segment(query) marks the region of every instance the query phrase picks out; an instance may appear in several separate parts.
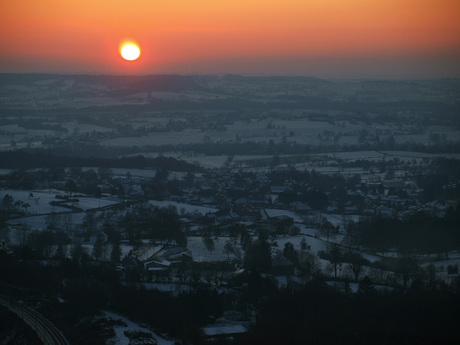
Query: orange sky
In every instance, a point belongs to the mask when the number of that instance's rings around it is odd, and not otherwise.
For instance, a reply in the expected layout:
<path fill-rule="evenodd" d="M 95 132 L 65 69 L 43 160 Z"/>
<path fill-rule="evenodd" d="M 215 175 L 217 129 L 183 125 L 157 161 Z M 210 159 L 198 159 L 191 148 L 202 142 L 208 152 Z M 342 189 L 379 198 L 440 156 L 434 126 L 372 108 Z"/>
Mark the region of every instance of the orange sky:
<path fill-rule="evenodd" d="M 348 76 L 460 76 L 460 0 L 231 0 L 167 0 L 81 0 L 77 1 L 59 0 L 17 0 L 0 3 L 0 72 L 54 72 L 132 74 L 183 73 L 297 74 L 335 77 Z M 134 62 L 124 61 L 119 54 L 119 45 L 125 40 L 135 40 L 142 50 L 141 58 Z"/>

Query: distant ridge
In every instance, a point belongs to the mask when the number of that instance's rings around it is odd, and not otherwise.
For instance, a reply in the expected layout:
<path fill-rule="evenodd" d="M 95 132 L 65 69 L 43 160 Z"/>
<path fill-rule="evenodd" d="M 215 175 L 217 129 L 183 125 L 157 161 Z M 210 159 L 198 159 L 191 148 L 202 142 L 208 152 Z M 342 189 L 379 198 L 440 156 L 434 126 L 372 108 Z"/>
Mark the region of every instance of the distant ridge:
<path fill-rule="evenodd" d="M 192 76 L 168 75 L 134 76 L 110 75 L 69 74 L 0 74 L 0 85 L 23 84 L 39 83 L 45 81 L 61 83 L 67 80 L 72 80 L 78 83 L 91 84 L 99 84 L 106 85 L 112 88 L 120 88 L 127 87 L 134 91 L 152 90 L 157 91 L 178 91 L 190 88 L 196 85 Z"/>

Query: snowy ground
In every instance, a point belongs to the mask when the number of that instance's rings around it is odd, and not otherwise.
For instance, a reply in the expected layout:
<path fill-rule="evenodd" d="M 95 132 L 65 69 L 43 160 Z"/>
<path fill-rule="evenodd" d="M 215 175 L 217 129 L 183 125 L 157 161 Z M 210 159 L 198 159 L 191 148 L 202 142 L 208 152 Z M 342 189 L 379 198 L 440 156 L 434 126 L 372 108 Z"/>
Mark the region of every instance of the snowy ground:
<path fill-rule="evenodd" d="M 294 223 L 301 223 L 305 220 L 302 217 L 292 211 L 279 209 L 270 209 L 266 208 L 265 211 L 266 215 L 271 218 L 278 217 L 286 216 L 292 218 L 294 221 Z"/>
<path fill-rule="evenodd" d="M 153 338 L 155 338 L 159 345 L 173 345 L 175 340 L 169 340 L 162 337 L 153 332 L 149 329 L 138 324 L 121 315 L 106 311 L 105 310 L 104 315 L 108 319 L 123 321 L 118 325 L 114 325 L 114 330 L 116 334 L 114 338 L 110 339 L 106 344 L 115 345 L 129 345 L 129 338 L 123 333 L 126 331 L 140 331 L 152 334 Z M 123 323 L 126 325 L 121 325 Z"/>
<path fill-rule="evenodd" d="M 309 251 L 316 256 L 319 251 L 324 251 L 328 249 L 328 244 L 327 242 L 317 238 L 302 235 L 292 236 L 277 237 L 275 240 L 278 245 L 277 250 L 284 250 L 285 244 L 289 242 L 293 244 L 295 250 L 301 250 L 301 244 L 302 238 L 305 238 L 307 246 L 311 246 L 310 247 Z"/>
<path fill-rule="evenodd" d="M 9 239 L 9 243 L 17 243 L 23 235 L 22 231 L 37 230 L 44 230 L 52 223 L 63 229 L 71 231 L 77 229 L 82 222 L 86 214 L 84 211 L 93 210 L 104 207 L 117 204 L 118 201 L 102 198 L 88 197 L 83 195 L 73 196 L 70 198 L 77 201 L 66 201 L 62 198 L 67 195 L 65 192 L 53 189 L 39 190 L 22 190 L 4 189 L 0 191 L 0 201 L 7 195 L 13 196 L 13 204 L 27 214 L 24 217 L 8 220 L 7 224 L 11 225 L 9 235 L 2 236 Z M 69 206 L 82 210 L 83 212 L 75 211 L 70 208 L 56 205 L 51 205 L 50 202 L 64 202 Z"/>
<path fill-rule="evenodd" d="M 46 229 L 50 223 L 52 214 L 60 227 L 70 230 L 77 229 L 85 217 L 85 212 L 71 212 L 70 208 L 49 205 L 51 201 L 62 201 L 66 193 L 52 189 L 27 191 L 23 190 L 4 189 L 0 191 L 0 201 L 8 194 L 14 197 L 13 204 L 30 204 L 23 211 L 27 212 L 30 216 L 8 220 L 9 230 L 0 232 L 0 239 L 6 239 L 8 243 L 19 244 L 26 231 L 37 229 Z M 307 221 L 309 216 L 304 216 L 288 210 L 270 208 L 261 213 L 271 217 L 288 216 L 294 220 L 294 224 L 300 228 L 300 234 L 295 236 L 280 236 L 270 240 L 277 243 L 276 249 L 282 251 L 287 242 L 291 242 L 295 249 L 301 249 L 301 239 L 305 239 L 310 252 L 315 256 L 321 251 L 329 250 L 329 244 L 314 226 L 308 225 Z M 215 248 L 210 252 L 206 247 L 201 236 L 189 237 L 187 247 L 196 262 L 214 262 L 232 260 L 237 258 L 241 259 L 244 255 L 242 248 L 236 243 L 235 247 L 240 253 L 227 255 L 224 250 L 225 243 L 231 238 L 223 237 L 213 238 Z M 174 206 L 180 212 L 205 214 L 216 212 L 217 208 L 192 205 L 168 201 L 162 201 L 150 200 L 151 204 L 161 207 Z M 68 204 L 86 210 L 112 205 L 118 202 L 105 198 L 97 198 L 82 196 L 76 196 L 77 201 Z M 320 214 L 314 217 L 324 217 L 335 226 L 340 226 L 341 233 L 330 238 L 330 242 L 341 243 L 344 236 L 343 230 L 343 222 L 350 220 L 357 221 L 359 217 L 355 215 L 344 216 L 337 214 Z M 449 253 L 449 260 L 433 261 L 439 275 L 446 275 L 446 266 L 451 265 L 460 265 L 460 255 L 456 253 Z M 140 258 L 144 260 L 151 256 L 160 244 L 156 245 L 148 243 L 138 252 Z M 362 252 L 362 255 L 371 262 L 379 261 L 381 257 Z M 122 244 L 123 257 L 135 248 L 127 244 Z M 161 286 L 161 288 L 172 292 L 176 291 L 177 285 L 172 286 Z M 328 261 L 320 260 L 323 269 L 327 270 Z M 92 244 L 84 244 L 90 254 L 92 250 Z M 391 253 L 386 253 L 386 256 L 391 256 Z M 394 253 L 395 258 L 398 253 Z"/>
<path fill-rule="evenodd" d="M 227 255 L 224 251 L 225 242 L 230 239 L 227 237 L 221 237 L 213 238 L 214 240 L 215 249 L 212 252 L 207 249 L 203 242 L 202 237 L 188 237 L 187 248 L 192 254 L 195 261 L 200 262 L 213 262 L 230 260 L 236 258 L 234 254 Z M 237 244 L 236 246 L 238 249 L 239 247 Z"/>
<path fill-rule="evenodd" d="M 140 283 L 148 290 L 157 290 L 163 292 L 167 292 L 171 293 L 175 296 L 178 296 L 180 293 L 189 292 L 193 290 L 192 286 L 188 284 L 183 284 L 178 282 L 174 283 L 151 283 L 143 282 L 145 283 Z"/>
<path fill-rule="evenodd" d="M 218 211 L 218 209 L 217 208 L 202 206 L 188 204 L 175 202 L 173 201 L 167 201 L 149 200 L 149 203 L 155 206 L 157 206 L 161 208 L 165 207 L 172 206 L 176 207 L 177 211 L 181 212 L 182 208 L 186 213 L 198 213 L 202 215 L 205 215 L 209 213 L 213 213 Z"/>
<path fill-rule="evenodd" d="M 0 200 L 2 200 L 7 194 L 13 197 L 14 201 L 13 203 L 20 202 L 23 204 L 29 204 L 30 206 L 26 208 L 22 206 L 23 210 L 32 215 L 48 214 L 53 212 L 57 213 L 62 212 L 69 212 L 69 208 L 51 205 L 50 202 L 60 202 L 64 200 L 56 197 L 57 196 L 62 197 L 70 195 L 62 191 L 53 189 L 39 190 L 22 190 L 4 189 L 0 191 Z M 85 210 L 103 207 L 116 204 L 117 201 L 101 198 L 89 197 L 82 195 L 74 196 L 70 198 L 79 201 L 71 201 L 65 203 L 68 205 Z"/>
<path fill-rule="evenodd" d="M 332 281 L 327 281 L 326 283 L 330 286 L 340 290 L 345 290 L 346 286 L 344 282 Z M 359 285 L 360 284 L 352 282 L 348 283 L 350 290 L 352 293 L 356 293 L 358 290 Z M 393 288 L 387 286 L 381 285 L 374 285 L 374 288 L 379 291 L 392 290 Z"/>

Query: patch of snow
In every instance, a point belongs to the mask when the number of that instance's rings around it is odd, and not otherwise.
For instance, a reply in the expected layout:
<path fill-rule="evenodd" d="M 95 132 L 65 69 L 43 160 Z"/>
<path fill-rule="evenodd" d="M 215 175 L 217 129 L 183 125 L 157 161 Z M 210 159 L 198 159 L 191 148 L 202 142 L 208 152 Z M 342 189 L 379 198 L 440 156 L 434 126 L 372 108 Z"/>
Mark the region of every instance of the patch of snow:
<path fill-rule="evenodd" d="M 202 262 L 209 261 L 207 262 L 225 261 L 229 259 L 227 258 L 233 259 L 236 257 L 232 254 L 228 255 L 224 252 L 224 248 L 226 241 L 230 239 L 227 237 L 221 237 L 213 238 L 214 242 L 215 249 L 211 252 L 207 249 L 203 242 L 202 237 L 188 237 L 187 242 L 187 248 L 192 254 L 194 260 L 198 262 Z M 241 249 L 239 245 L 235 245 L 235 247 Z"/>
<path fill-rule="evenodd" d="M 292 218 L 295 223 L 302 223 L 303 221 L 302 217 L 301 217 L 297 214 L 293 212 L 288 210 L 278 209 L 270 209 L 266 208 L 265 211 L 268 217 L 272 218 L 276 217 L 280 217 L 285 216 Z"/>
<path fill-rule="evenodd" d="M 228 334 L 229 335 L 233 334 L 246 333 L 247 331 L 246 327 L 242 325 L 215 325 L 211 326 L 203 327 L 203 331 L 205 335 L 209 336 L 224 335 Z"/>
<path fill-rule="evenodd" d="M 126 331 L 140 331 L 152 334 L 158 343 L 158 345 L 173 345 L 175 340 L 169 340 L 159 336 L 146 327 L 143 327 L 127 318 L 118 314 L 111 312 L 105 311 L 104 313 L 105 317 L 114 320 L 119 320 L 125 323 L 127 326 L 121 325 L 115 325 L 114 330 L 116 334 L 115 337 L 109 340 L 108 343 L 114 345 L 129 345 L 129 338 L 123 333 Z"/>
<path fill-rule="evenodd" d="M 177 211 L 180 212 L 182 208 L 183 209 L 185 210 L 185 213 L 200 213 L 201 215 L 205 215 L 209 213 L 213 213 L 218 211 L 218 209 L 216 208 L 189 204 L 176 202 L 172 201 L 167 201 L 149 200 L 149 203 L 160 208 L 172 206 L 176 207 Z"/>

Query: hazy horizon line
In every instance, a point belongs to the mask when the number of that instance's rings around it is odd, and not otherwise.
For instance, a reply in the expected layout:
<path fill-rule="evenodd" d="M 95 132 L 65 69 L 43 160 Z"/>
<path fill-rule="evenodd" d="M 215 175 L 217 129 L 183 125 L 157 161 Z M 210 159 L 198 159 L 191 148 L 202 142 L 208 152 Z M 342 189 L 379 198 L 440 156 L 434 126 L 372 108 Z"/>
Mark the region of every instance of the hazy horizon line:
<path fill-rule="evenodd" d="M 364 80 L 427 80 L 454 79 L 460 79 L 460 74 L 456 75 L 448 75 L 442 74 L 436 75 L 432 74 L 428 75 L 421 75 L 407 74 L 406 76 L 400 75 L 384 75 L 340 76 L 332 76 L 308 74 L 278 73 L 242 73 L 226 72 L 214 73 L 192 72 L 175 72 L 153 73 L 121 73 L 99 72 L 92 72 L 88 71 L 84 72 L 53 71 L 19 72 L 0 72 L 0 75 L 49 75 L 72 76 L 106 76 L 129 77 L 172 76 L 211 76 L 222 77 L 227 76 L 250 77 L 259 77 L 274 78 L 278 77 L 291 78 L 308 78 L 326 80 L 353 80 L 357 81 Z"/>

